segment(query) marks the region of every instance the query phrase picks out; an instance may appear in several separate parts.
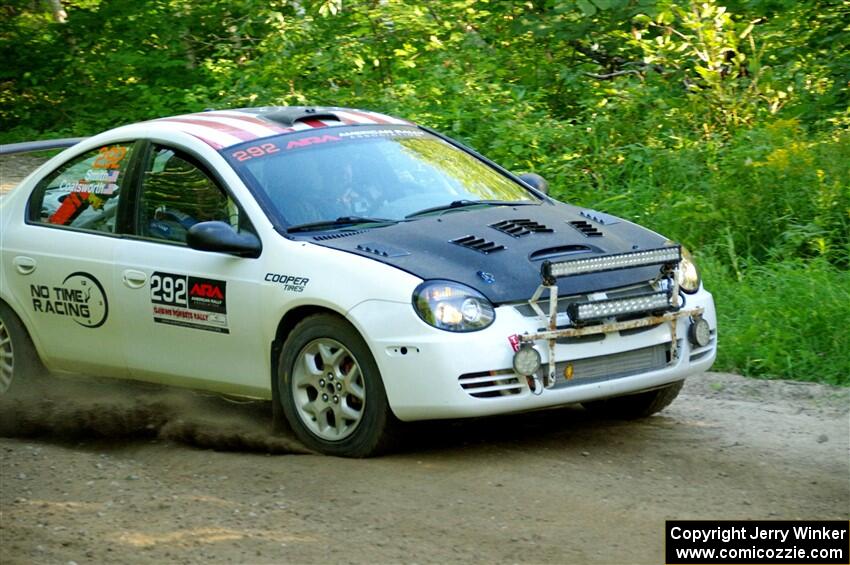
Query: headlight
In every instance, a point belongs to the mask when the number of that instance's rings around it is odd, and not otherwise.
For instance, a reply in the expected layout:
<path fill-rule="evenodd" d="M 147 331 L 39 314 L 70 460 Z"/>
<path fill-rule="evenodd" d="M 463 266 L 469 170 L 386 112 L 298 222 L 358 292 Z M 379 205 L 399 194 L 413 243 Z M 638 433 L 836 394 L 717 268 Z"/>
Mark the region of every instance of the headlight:
<path fill-rule="evenodd" d="M 697 268 L 690 253 L 686 248 L 682 247 L 682 257 L 678 271 L 678 284 L 686 293 L 693 293 L 697 292 L 700 286 L 700 276 Z"/>
<path fill-rule="evenodd" d="M 456 332 L 469 332 L 483 329 L 489 326 L 495 320 L 495 312 L 491 303 L 481 294 L 477 291 L 464 285 L 449 281 L 432 280 L 421 283 L 415 290 L 413 294 L 413 306 L 420 318 L 430 325 L 439 329 Z"/>

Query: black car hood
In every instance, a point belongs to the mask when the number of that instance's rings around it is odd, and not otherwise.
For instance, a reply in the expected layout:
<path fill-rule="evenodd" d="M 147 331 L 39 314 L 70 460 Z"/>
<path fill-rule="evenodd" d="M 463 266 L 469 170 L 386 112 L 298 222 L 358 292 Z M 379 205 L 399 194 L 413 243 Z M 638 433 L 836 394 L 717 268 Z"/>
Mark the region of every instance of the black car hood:
<path fill-rule="evenodd" d="M 398 268 L 424 279 L 441 279 L 459 282 L 474 288 L 495 304 L 527 301 L 541 283 L 541 264 L 546 260 L 559 261 L 662 247 L 665 239 L 652 231 L 608 215 L 556 202 L 545 202 L 539 205 L 501 206 L 461 209 L 378 228 L 341 230 L 320 233 L 289 235 L 296 239 L 367 257 Z M 622 287 L 650 280 L 659 274 L 658 266 L 565 277 L 558 280 L 559 294 L 563 296 L 581 294 Z"/>

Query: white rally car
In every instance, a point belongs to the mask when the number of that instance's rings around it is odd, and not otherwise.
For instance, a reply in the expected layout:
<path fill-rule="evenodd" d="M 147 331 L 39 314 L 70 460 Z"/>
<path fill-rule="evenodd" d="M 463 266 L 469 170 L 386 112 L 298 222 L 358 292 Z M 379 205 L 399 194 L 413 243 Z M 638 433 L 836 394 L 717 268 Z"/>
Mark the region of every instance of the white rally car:
<path fill-rule="evenodd" d="M 675 398 L 686 376 L 709 369 L 717 351 L 715 306 L 686 250 L 651 231 L 607 214 L 558 202 L 546 196 L 545 181 L 535 175 L 516 176 L 456 142 L 420 126 L 382 114 L 342 108 L 268 107 L 183 115 L 120 127 L 77 143 L 43 165 L 0 201 L 0 382 L 3 391 L 24 384 L 29 373 L 39 369 L 141 380 L 272 400 L 277 421 L 285 419 L 307 446 L 329 455 L 364 456 L 386 449 L 400 421 L 479 416 L 531 410 L 576 403 L 619 417 L 641 417 L 661 410 Z"/>

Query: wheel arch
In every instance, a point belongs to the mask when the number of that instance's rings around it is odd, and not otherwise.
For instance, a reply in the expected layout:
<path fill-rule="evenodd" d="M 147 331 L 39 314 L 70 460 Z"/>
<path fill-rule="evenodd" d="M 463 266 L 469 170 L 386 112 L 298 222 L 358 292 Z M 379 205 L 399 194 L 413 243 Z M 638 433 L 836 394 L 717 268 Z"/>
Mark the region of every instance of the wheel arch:
<path fill-rule="evenodd" d="M 28 320 L 25 316 L 21 316 L 20 312 L 17 310 L 13 304 L 1 297 L 0 298 L 0 304 L 6 307 L 17 319 L 26 333 L 31 343 L 32 343 L 39 358 L 39 362 L 43 362 L 43 355 L 38 340 L 34 339 L 34 334 L 31 328 L 28 324 Z"/>
<path fill-rule="evenodd" d="M 285 313 L 278 324 L 271 350 L 271 364 L 273 399 L 273 425 L 276 430 L 292 432 L 311 449 L 322 453 L 351 457 L 365 457 L 384 452 L 396 442 L 396 427 L 398 420 L 388 401 L 384 384 L 371 347 L 358 324 L 343 313 L 331 307 L 310 304 L 299 306 Z M 330 339 L 340 339 L 343 348 L 352 348 L 349 353 L 364 371 L 363 390 L 370 390 L 369 402 L 357 428 L 340 440 L 344 442 L 351 438 L 355 440 L 354 446 L 333 447 L 312 445 L 308 436 L 319 442 L 333 441 L 316 435 L 305 428 L 294 407 L 295 395 L 284 394 L 283 389 L 290 381 L 281 379 L 281 357 L 286 354 L 285 363 L 298 358 L 296 352 L 306 344 L 328 336 L 324 330 L 342 332 L 342 338 L 330 335 Z M 301 326 L 308 334 L 293 333 L 297 326 L 314 316 L 314 323 Z M 292 346 L 287 346 L 287 341 L 294 336 L 296 340 Z M 315 324 L 322 326 L 323 331 L 315 331 Z M 357 352 L 359 348 L 366 357 L 361 357 Z M 360 345 L 351 340 L 360 339 Z M 370 374 L 378 378 L 366 378 Z M 377 407 L 369 412 L 371 406 Z"/>
<path fill-rule="evenodd" d="M 342 313 L 331 308 L 317 305 L 300 305 L 286 312 L 279 322 L 271 346 L 270 356 L 271 356 L 270 362 L 271 372 L 270 377 L 273 388 L 277 386 L 277 377 L 279 368 L 280 354 L 284 344 L 287 338 L 298 323 L 310 316 L 325 313 L 335 315 L 351 324 L 350 320 Z"/>
<path fill-rule="evenodd" d="M 31 331 L 24 320 L 7 300 L 0 298 L 0 308 L 9 312 L 14 319 L 5 319 L 6 330 L 12 343 L 13 362 L 12 379 L 20 379 L 22 370 L 27 379 L 39 378 L 47 373 L 47 367 L 44 363 L 42 353 L 33 340 Z M 14 334 L 14 326 L 18 326 L 18 331 L 22 331 L 24 335 L 19 337 L 16 341 Z M 23 354 L 19 359 L 18 354 Z"/>

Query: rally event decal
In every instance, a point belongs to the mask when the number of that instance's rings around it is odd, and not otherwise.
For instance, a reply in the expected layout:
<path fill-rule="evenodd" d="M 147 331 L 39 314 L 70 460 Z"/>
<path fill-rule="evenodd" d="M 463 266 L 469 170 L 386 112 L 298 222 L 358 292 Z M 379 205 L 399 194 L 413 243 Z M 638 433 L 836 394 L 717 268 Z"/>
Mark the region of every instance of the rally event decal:
<path fill-rule="evenodd" d="M 227 334 L 229 333 L 226 303 L 226 282 L 223 281 L 155 271 L 150 278 L 150 288 L 154 322 L 159 323 Z"/>
<path fill-rule="evenodd" d="M 38 313 L 69 317 L 81 326 L 89 328 L 98 328 L 104 324 L 108 316 L 108 302 L 104 288 L 96 278 L 90 274 L 83 272 L 74 272 L 66 277 L 60 286 L 51 286 L 38 284 L 30 285 L 31 298 L 34 311 Z"/>

